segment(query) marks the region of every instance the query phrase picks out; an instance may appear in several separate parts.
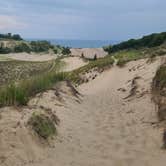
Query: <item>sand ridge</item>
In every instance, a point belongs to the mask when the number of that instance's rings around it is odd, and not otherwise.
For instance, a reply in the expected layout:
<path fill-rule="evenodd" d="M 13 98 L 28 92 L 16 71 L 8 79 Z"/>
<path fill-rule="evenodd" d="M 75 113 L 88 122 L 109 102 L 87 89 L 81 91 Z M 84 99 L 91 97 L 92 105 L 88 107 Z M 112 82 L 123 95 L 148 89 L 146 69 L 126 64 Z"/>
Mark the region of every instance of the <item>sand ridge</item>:
<path fill-rule="evenodd" d="M 93 59 L 96 54 L 97 58 L 101 58 L 106 56 L 107 55 L 107 51 L 106 53 L 103 48 L 74 48 L 70 49 L 71 51 L 71 55 L 73 56 L 77 56 L 81 57 L 82 55 L 86 58 L 88 58 Z"/>

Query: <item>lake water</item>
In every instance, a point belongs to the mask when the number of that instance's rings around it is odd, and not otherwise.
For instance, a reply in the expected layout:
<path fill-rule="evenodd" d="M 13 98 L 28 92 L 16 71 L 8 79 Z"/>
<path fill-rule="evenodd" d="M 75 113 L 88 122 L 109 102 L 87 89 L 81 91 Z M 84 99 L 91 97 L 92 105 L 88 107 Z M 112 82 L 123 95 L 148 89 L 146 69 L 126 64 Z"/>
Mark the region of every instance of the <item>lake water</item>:
<path fill-rule="evenodd" d="M 118 43 L 117 41 L 105 40 L 70 40 L 66 39 L 68 40 L 64 39 L 65 40 L 61 39 L 28 39 L 29 41 L 36 40 L 34 41 L 39 40 L 46 40 L 51 42 L 52 44 L 59 45 L 67 47 L 78 48 L 98 48 L 112 44 L 114 44 Z"/>

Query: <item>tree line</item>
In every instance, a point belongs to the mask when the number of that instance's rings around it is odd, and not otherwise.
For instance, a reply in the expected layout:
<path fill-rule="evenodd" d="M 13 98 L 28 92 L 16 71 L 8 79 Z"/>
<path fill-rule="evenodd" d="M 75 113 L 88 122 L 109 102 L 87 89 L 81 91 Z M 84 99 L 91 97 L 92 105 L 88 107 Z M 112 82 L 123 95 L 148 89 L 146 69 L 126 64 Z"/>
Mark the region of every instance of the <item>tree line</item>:
<path fill-rule="evenodd" d="M 51 50 L 56 54 L 60 54 L 67 55 L 71 53 L 69 47 L 64 47 L 57 45 L 53 45 L 48 41 L 42 40 L 44 41 L 34 41 L 28 42 L 23 40 L 20 35 L 16 34 L 13 34 L 9 33 L 7 34 L 0 34 L 0 54 L 17 53 L 25 52 L 29 53 L 33 52 L 38 53 L 45 52 L 49 52 L 49 50 Z M 14 42 L 14 46 L 9 46 L 4 44 L 3 40 L 6 40 L 4 39 L 11 40 L 15 40 L 16 42 Z M 17 42 L 18 40 L 20 42 Z"/>
<path fill-rule="evenodd" d="M 0 39 L 4 39 L 2 40 L 6 39 L 19 40 L 17 41 L 23 40 L 19 34 L 16 34 L 8 33 L 6 34 L 0 34 Z"/>

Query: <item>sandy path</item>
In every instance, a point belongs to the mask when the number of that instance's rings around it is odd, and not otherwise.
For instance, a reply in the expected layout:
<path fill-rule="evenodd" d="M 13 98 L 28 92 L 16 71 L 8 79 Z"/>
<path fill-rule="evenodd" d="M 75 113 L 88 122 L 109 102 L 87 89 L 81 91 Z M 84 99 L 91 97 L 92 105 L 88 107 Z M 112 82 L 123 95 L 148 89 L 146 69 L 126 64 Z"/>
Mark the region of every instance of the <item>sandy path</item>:
<path fill-rule="evenodd" d="M 7 149 L 11 155 L 20 154 L 20 158 L 15 159 L 15 163 L 30 166 L 102 166 L 165 166 L 166 160 L 165 154 L 166 152 L 161 149 L 162 143 L 161 137 L 162 130 L 152 123 L 158 122 L 154 103 L 151 101 L 150 84 L 157 68 L 160 65 L 161 61 L 159 60 L 151 64 L 146 64 L 146 60 L 141 60 L 129 63 L 126 67 L 122 68 L 115 67 L 105 72 L 92 81 L 79 87 L 79 91 L 84 95 L 79 100 L 64 93 L 63 96 L 65 100 L 61 107 L 54 98 L 54 91 L 49 91 L 43 94 L 43 96 L 38 99 L 33 99 L 29 104 L 29 106 L 37 105 L 52 108 L 61 120 L 60 125 L 58 128 L 58 135 L 55 141 L 51 147 L 36 144 L 34 137 L 28 144 L 26 141 L 19 140 L 18 145 L 15 145 L 16 150 L 11 152 Z M 136 93 L 129 98 L 123 99 L 130 94 L 129 93 L 132 87 L 131 82 L 136 76 L 137 78 L 135 82 L 137 86 Z M 6 162 L 3 166 L 10 166 Z M 1 121 L 0 126 L 3 127 L 3 123 Z M 28 142 L 31 136 L 27 136 Z M 29 112 L 26 108 L 25 113 Z M 64 86 L 63 91 L 66 90 Z M 6 143 L 4 139 L 2 142 Z"/>
<path fill-rule="evenodd" d="M 79 104 L 71 99 L 67 99 L 66 103 L 67 107 L 57 109 L 57 114 L 61 120 L 61 124 L 59 130 L 59 135 L 55 144 L 55 149 L 47 152 L 50 157 L 43 161 L 43 165 L 48 165 L 53 166 L 55 162 L 59 166 L 102 166 L 140 166 L 140 164 L 144 166 L 164 166 L 166 161 L 165 154 L 166 153 L 161 150 L 162 142 L 161 130 L 155 125 L 150 124 L 157 121 L 157 117 L 154 104 L 151 100 L 150 89 L 150 84 L 157 68 L 161 61 L 157 61 L 151 65 L 147 65 L 144 60 L 129 63 L 125 68 L 114 67 L 110 70 L 105 72 L 93 81 L 78 87 L 84 96 Z M 129 80 L 131 80 L 137 76 L 141 76 L 137 81 L 138 87 L 137 94 L 132 97 L 125 100 L 122 98 L 127 97 L 131 88 Z M 127 92 L 118 91 L 119 88 L 125 88 Z M 132 70 L 130 73 L 129 69 Z"/>
<path fill-rule="evenodd" d="M 66 166 L 70 165 L 75 166 L 119 166 L 140 166 L 140 164 L 144 166 L 164 166 L 166 161 L 165 154 L 161 149 L 162 144 L 161 135 L 161 131 L 156 126 L 152 126 L 151 122 L 157 122 L 157 117 L 154 104 L 150 98 L 150 83 L 157 67 L 161 63 L 155 62 L 154 64 L 145 66 L 145 60 L 140 61 L 128 64 L 127 67 L 121 69 L 116 67 L 106 72 L 93 81 L 80 87 L 80 91 L 84 94 L 83 101 L 79 104 L 70 102 L 68 105 L 68 109 L 66 109 L 67 115 L 63 115 L 62 110 L 58 111 L 60 119 L 64 119 L 62 121 L 59 139 L 62 141 L 55 144 L 55 160 L 58 166 Z M 128 101 L 123 99 L 123 98 L 127 96 L 130 88 L 126 81 L 132 80 L 135 76 L 141 76 L 141 80 L 138 80 L 139 88 L 139 93 Z M 137 70 L 129 72 L 129 69 L 135 66 L 140 66 L 141 67 Z M 126 88 L 127 92 L 117 92 L 118 88 Z M 147 92 L 141 97 L 140 97 L 143 92 Z M 50 165 L 54 163 L 50 160 Z"/>

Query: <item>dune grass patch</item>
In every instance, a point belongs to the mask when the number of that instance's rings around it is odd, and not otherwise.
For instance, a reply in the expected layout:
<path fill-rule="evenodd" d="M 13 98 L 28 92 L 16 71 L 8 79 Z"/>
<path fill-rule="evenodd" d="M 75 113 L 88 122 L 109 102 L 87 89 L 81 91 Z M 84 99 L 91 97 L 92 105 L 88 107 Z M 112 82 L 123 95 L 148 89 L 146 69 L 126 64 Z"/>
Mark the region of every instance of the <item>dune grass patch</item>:
<path fill-rule="evenodd" d="M 34 112 L 29 120 L 29 125 L 31 125 L 33 130 L 41 137 L 44 139 L 47 139 L 52 136 L 56 135 L 57 132 L 56 127 L 53 121 L 47 116 L 43 114 L 36 114 Z"/>
<path fill-rule="evenodd" d="M 51 66 L 44 71 L 43 70 L 35 74 L 33 72 L 33 75 L 28 78 L 19 80 L 15 79 L 18 81 L 12 80 L 11 82 L 4 84 L 1 86 L 0 87 L 0 106 L 20 105 L 26 105 L 29 100 L 31 96 L 33 96 L 38 93 L 42 92 L 50 88 L 57 82 L 62 81 L 65 77 L 65 73 L 61 72 L 59 72 L 61 67 L 63 65 L 60 60 L 56 60 Z"/>
<path fill-rule="evenodd" d="M 156 89 L 154 90 L 162 91 L 166 88 L 166 65 L 164 65 L 160 67 L 157 72 L 153 82 L 153 87 Z M 166 97 L 166 93 L 165 91 L 165 95 Z M 163 94 L 164 92 L 161 93 Z"/>
<path fill-rule="evenodd" d="M 153 92 L 153 98 L 155 103 L 157 104 L 158 108 L 158 116 L 160 123 L 162 120 L 162 122 L 164 121 L 163 125 L 164 129 L 163 134 L 163 149 L 166 149 L 166 125 L 165 120 L 166 122 L 166 64 L 161 66 L 160 67 L 157 71 L 155 76 L 153 80 L 152 88 Z"/>
<path fill-rule="evenodd" d="M 66 74 L 65 73 L 61 73 L 51 72 L 49 73 L 45 73 L 34 77 L 28 78 L 30 79 L 23 80 L 17 83 L 15 82 L 8 84 L 4 86 L 0 87 L 0 106 L 21 105 L 26 105 L 30 98 L 38 93 L 39 93 L 51 88 L 54 84 L 60 81 L 62 81 L 66 78 Z"/>
<path fill-rule="evenodd" d="M 125 65 L 127 62 L 140 59 L 145 57 L 145 55 L 141 52 L 143 51 L 137 50 L 124 50 L 122 51 L 121 51 L 111 54 L 113 56 L 118 60 L 117 65 L 121 67 Z"/>
<path fill-rule="evenodd" d="M 26 79 L 32 76 L 34 76 L 47 71 L 51 69 L 54 63 L 54 60 L 42 62 L 31 62 L 14 60 L 11 60 L 7 61 L 0 61 L 0 85 L 3 85 L 9 83 L 13 81 L 18 81 L 22 79 Z"/>
<path fill-rule="evenodd" d="M 103 68 L 110 65 L 113 65 L 114 61 L 114 59 L 110 56 L 109 56 L 95 60 L 88 61 L 90 62 L 88 64 L 84 66 L 79 68 L 79 69 L 74 70 L 73 72 L 77 74 L 79 73 L 86 72 L 93 68 L 97 68 L 95 67 L 99 68 Z"/>
<path fill-rule="evenodd" d="M 114 62 L 114 59 L 110 56 L 106 56 L 106 57 L 95 60 L 88 61 L 90 62 L 88 64 L 73 71 L 68 74 L 68 76 L 69 80 L 70 80 L 75 83 L 79 83 L 80 81 L 80 74 L 81 74 L 85 73 L 94 68 L 100 69 L 104 69 L 106 67 L 112 66 Z"/>
<path fill-rule="evenodd" d="M 93 68 L 103 68 L 111 65 L 115 62 L 114 61 L 111 56 L 103 58 L 94 61 L 90 61 L 89 64 L 88 64 L 73 71 L 69 72 L 61 72 L 59 68 L 62 66 L 61 61 L 58 60 L 55 64 L 50 70 L 28 78 L 18 81 L 14 81 L 0 87 L 0 105 L 1 107 L 6 106 L 10 106 L 15 105 L 19 106 L 20 105 L 26 105 L 30 98 L 34 96 L 38 93 L 40 93 L 50 89 L 58 82 L 68 80 L 72 82 L 77 83 L 80 81 L 80 74 L 84 73 Z"/>

